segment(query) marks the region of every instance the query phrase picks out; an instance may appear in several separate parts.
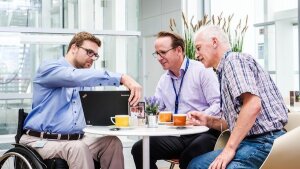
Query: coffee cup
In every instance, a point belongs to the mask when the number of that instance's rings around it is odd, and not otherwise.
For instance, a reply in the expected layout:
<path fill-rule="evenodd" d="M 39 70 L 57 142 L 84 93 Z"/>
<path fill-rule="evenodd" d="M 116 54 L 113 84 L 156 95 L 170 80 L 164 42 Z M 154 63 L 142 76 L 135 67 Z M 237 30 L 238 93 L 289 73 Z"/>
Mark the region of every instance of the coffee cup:
<path fill-rule="evenodd" d="M 111 122 L 117 127 L 128 127 L 129 125 L 129 115 L 115 115 L 115 117 L 111 117 Z"/>
<path fill-rule="evenodd" d="M 159 122 L 172 122 L 172 112 L 170 111 L 163 111 L 159 112 Z"/>
<path fill-rule="evenodd" d="M 174 114 L 173 117 L 173 125 L 176 126 L 185 126 L 186 124 L 186 114 Z"/>

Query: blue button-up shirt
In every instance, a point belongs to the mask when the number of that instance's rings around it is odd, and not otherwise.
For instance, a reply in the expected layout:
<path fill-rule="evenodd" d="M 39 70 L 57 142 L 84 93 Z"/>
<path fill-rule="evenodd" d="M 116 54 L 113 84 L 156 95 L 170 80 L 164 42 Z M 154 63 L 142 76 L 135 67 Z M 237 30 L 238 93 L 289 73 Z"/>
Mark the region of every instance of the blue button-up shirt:
<path fill-rule="evenodd" d="M 119 86 L 120 82 L 121 74 L 104 71 L 101 71 L 93 69 L 79 69 L 75 68 L 63 57 L 56 61 L 45 64 L 38 69 L 37 74 L 33 81 L 33 99 L 32 110 L 29 114 L 24 123 L 24 129 L 29 129 L 41 132 L 41 131 L 53 133 L 67 134 L 78 133 L 83 133 L 82 129 L 86 126 L 83 110 L 81 104 L 79 93 L 80 90 L 92 89 L 89 87 L 98 86 L 104 86 L 108 85 L 113 86 Z"/>
<path fill-rule="evenodd" d="M 200 111 L 207 114 L 215 116 L 220 116 L 220 96 L 219 85 L 217 77 L 213 70 L 205 68 L 202 63 L 194 60 L 189 60 L 189 66 L 185 74 L 184 79 L 182 79 L 186 64 L 188 58 L 185 58 L 182 64 L 180 70 L 180 74 L 178 78 L 170 71 L 166 71 L 166 73 L 162 75 L 158 83 L 155 94 L 155 97 L 159 98 L 160 102 L 159 110 L 166 110 L 174 112 L 176 95 L 173 86 L 171 78 L 174 80 L 174 84 L 177 92 L 178 92 L 181 80 L 183 80 L 182 88 L 179 96 L 178 113 L 183 114 L 187 113 L 190 111 Z"/>

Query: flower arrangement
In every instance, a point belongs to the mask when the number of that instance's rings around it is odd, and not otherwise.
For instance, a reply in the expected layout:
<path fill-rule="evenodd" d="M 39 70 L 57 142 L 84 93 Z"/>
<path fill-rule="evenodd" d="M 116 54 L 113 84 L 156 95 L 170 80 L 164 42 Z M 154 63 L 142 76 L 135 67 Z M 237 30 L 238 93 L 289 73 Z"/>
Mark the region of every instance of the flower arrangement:
<path fill-rule="evenodd" d="M 200 20 L 198 20 L 196 24 L 193 24 L 193 16 L 190 20 L 190 22 L 186 19 L 185 15 L 182 11 L 182 17 L 184 26 L 184 30 L 185 50 L 185 55 L 191 59 L 195 59 L 195 48 L 193 40 L 194 34 L 200 27 L 205 25 L 212 24 L 221 26 L 224 31 L 224 32 L 228 34 L 230 44 L 232 48 L 232 51 L 237 52 L 241 52 L 243 47 L 243 43 L 245 34 L 248 28 L 247 23 L 248 25 L 248 17 L 247 15 L 244 23 L 245 24 L 243 24 L 241 19 L 235 28 L 233 33 L 231 33 L 233 30 L 231 30 L 231 22 L 234 15 L 233 14 L 227 17 L 222 17 L 222 13 L 218 16 L 215 17 L 213 14 L 211 18 L 208 18 L 208 15 L 206 15 Z M 171 18 L 170 21 L 169 26 L 171 30 L 172 31 L 179 32 L 176 26 L 175 19 Z"/>
<path fill-rule="evenodd" d="M 156 115 L 158 112 L 159 103 L 158 99 L 154 96 L 150 97 L 145 97 L 145 101 L 146 105 L 145 108 L 145 112 L 149 115 Z"/>

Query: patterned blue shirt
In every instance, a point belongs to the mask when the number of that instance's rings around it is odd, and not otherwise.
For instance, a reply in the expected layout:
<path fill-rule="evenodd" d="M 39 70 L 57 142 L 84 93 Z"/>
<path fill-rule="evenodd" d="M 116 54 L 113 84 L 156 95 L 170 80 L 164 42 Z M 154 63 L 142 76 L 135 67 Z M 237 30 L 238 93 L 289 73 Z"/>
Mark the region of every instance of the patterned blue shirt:
<path fill-rule="evenodd" d="M 121 74 L 114 73 L 92 69 L 79 69 L 75 68 L 63 57 L 56 61 L 45 64 L 38 69 L 37 74 L 33 81 L 33 99 L 32 110 L 29 114 L 24 123 L 24 129 L 29 129 L 41 132 L 41 131 L 53 133 L 67 134 L 78 133 L 83 133 L 82 129 L 86 126 L 85 120 L 79 94 L 79 91 L 89 89 L 94 86 L 103 86 L 107 85 L 116 86 L 120 85 Z"/>
<path fill-rule="evenodd" d="M 244 93 L 248 92 L 259 97 L 261 99 L 261 103 L 262 109 L 255 122 L 248 134 L 248 135 L 259 134 L 280 129 L 287 123 L 287 114 L 288 110 L 278 89 L 275 85 L 269 74 L 249 55 L 244 53 L 240 53 L 230 52 L 227 57 L 223 56 L 217 69 L 221 82 L 220 83 L 221 89 L 222 109 L 225 119 L 226 119 L 230 129 L 232 131 L 234 127 L 240 111 L 243 104 L 240 96 Z"/>

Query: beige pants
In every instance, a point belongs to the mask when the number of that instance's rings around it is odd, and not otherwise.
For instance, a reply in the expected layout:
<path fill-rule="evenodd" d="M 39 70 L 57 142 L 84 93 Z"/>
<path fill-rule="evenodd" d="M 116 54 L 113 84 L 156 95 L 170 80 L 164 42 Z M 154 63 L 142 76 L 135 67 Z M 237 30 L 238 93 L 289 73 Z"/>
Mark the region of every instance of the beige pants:
<path fill-rule="evenodd" d="M 84 136 L 84 138 L 80 140 L 70 140 L 72 141 L 64 140 L 45 140 L 47 141 L 43 148 L 34 148 L 41 156 L 43 159 L 60 158 L 66 160 L 68 164 L 70 169 L 94 169 L 94 164 L 93 159 L 100 162 L 102 169 L 124 169 L 124 162 L 123 149 L 121 141 L 117 137 L 113 136 L 109 136 L 94 138 L 95 137 Z M 42 139 L 36 137 L 30 136 L 24 134 L 20 139 L 20 143 L 28 145 L 32 147 L 37 143 L 35 142 Z"/>

